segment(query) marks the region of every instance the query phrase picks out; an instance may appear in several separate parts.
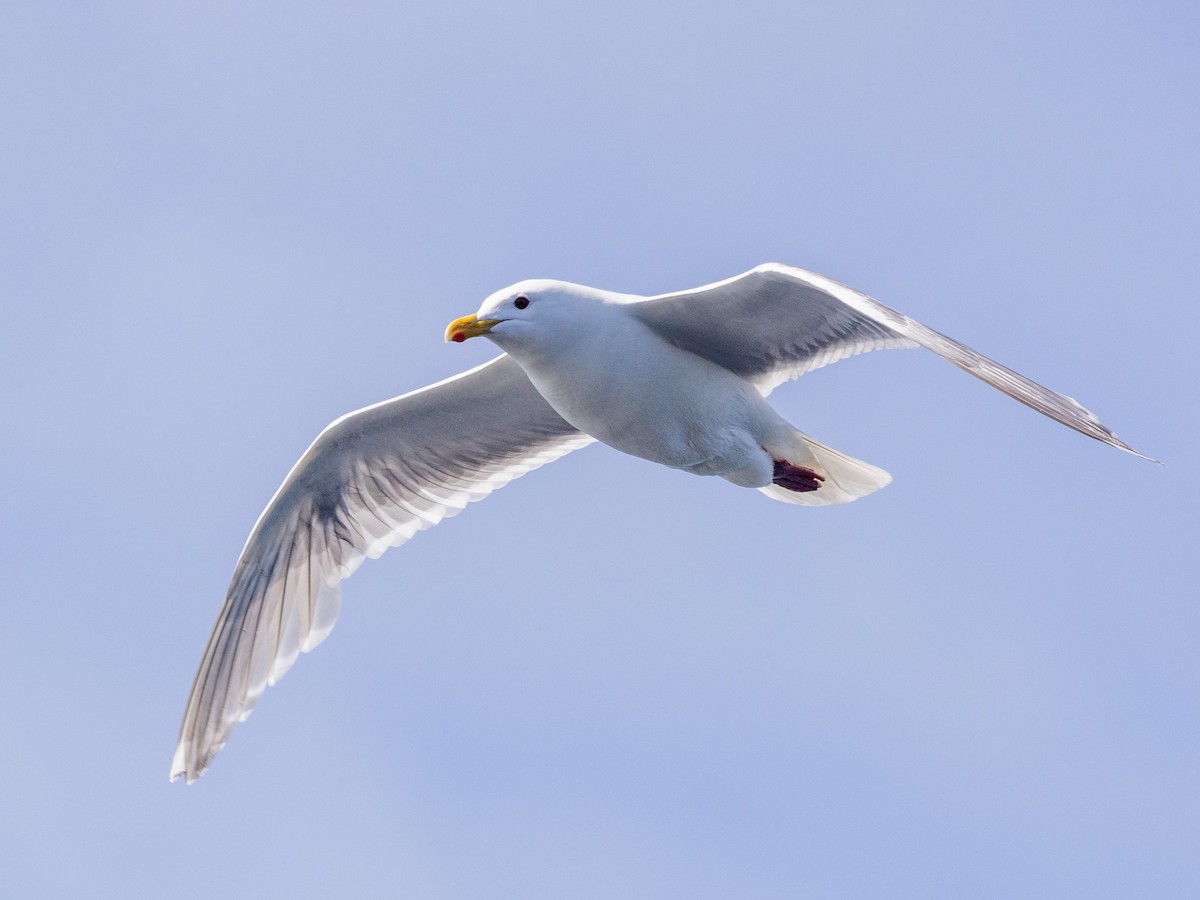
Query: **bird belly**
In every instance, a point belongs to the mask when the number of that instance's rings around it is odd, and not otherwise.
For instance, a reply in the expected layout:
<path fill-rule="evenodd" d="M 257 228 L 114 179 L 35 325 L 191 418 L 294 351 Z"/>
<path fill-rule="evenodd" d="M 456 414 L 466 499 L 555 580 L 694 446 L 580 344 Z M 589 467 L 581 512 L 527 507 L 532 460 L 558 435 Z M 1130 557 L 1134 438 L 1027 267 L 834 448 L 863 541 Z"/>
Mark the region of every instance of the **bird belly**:
<path fill-rule="evenodd" d="M 592 371 L 580 366 L 526 367 L 532 382 L 556 411 L 573 426 L 619 451 L 665 465 L 703 475 L 723 475 L 749 487 L 771 483 L 771 460 L 762 445 L 780 425 L 790 430 L 752 385 L 720 366 L 664 343 L 657 353 L 626 361 L 619 371 Z"/>

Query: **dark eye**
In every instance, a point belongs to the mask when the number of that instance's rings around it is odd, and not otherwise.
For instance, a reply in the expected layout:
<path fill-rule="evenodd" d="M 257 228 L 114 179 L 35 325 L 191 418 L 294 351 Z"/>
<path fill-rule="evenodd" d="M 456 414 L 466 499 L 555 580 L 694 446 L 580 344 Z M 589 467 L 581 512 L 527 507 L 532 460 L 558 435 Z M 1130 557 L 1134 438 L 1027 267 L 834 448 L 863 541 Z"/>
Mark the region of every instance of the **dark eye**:
<path fill-rule="evenodd" d="M 513 302 L 515 307 L 522 310 L 528 307 L 530 303 L 529 298 L 523 295 L 520 295 L 515 298 Z"/>

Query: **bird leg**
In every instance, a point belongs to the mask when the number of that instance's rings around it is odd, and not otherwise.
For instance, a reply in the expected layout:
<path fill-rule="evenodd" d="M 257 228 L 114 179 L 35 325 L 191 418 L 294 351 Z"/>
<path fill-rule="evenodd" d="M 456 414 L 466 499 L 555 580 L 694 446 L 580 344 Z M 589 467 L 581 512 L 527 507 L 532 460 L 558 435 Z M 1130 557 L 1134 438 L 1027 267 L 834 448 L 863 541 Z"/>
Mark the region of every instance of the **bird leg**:
<path fill-rule="evenodd" d="M 791 491 L 800 492 L 810 492 L 818 490 L 826 477 L 806 467 L 798 466 L 784 460 L 774 460 L 773 483 Z"/>

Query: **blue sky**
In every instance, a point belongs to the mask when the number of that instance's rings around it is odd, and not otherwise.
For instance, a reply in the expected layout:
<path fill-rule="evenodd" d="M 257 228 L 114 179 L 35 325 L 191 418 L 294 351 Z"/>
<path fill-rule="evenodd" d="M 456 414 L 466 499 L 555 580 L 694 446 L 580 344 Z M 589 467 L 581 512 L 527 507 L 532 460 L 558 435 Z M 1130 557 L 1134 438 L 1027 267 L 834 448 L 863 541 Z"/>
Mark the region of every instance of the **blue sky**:
<path fill-rule="evenodd" d="M 0 11 L 0 267 L 5 565 L 11 587 L 0 636 L 0 867 L 12 896 L 808 897 L 1185 897 L 1200 893 L 1200 751 L 1196 527 L 1198 205 L 1196 7 L 1182 3 L 792 3 L 540 5 L 16 3 Z M 489 358 L 489 345 L 444 345 L 444 324 L 521 277 L 556 277 L 639 294 L 693 287 L 770 260 L 794 263 L 842 280 L 1087 404 L 1131 444 L 1168 463 L 1160 468 L 1074 435 L 923 353 L 876 353 L 817 372 L 776 392 L 775 404 L 805 432 L 893 472 L 889 489 L 848 507 L 809 511 L 591 447 L 536 473 L 362 569 L 344 585 L 343 615 L 331 638 L 271 690 L 196 786 L 165 780 L 186 693 L 239 549 L 258 512 L 315 433 L 341 413 L 435 381 Z"/>

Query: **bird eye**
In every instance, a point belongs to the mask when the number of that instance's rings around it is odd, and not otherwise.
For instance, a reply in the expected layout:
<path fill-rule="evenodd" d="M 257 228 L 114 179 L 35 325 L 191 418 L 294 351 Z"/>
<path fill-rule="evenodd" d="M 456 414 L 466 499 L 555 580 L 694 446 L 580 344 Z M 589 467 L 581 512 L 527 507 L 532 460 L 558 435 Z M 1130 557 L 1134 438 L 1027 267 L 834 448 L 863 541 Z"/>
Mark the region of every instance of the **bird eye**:
<path fill-rule="evenodd" d="M 515 298 L 513 302 L 515 307 L 518 309 L 524 309 L 528 307 L 530 303 L 529 298 L 523 295 L 520 295 Z"/>

